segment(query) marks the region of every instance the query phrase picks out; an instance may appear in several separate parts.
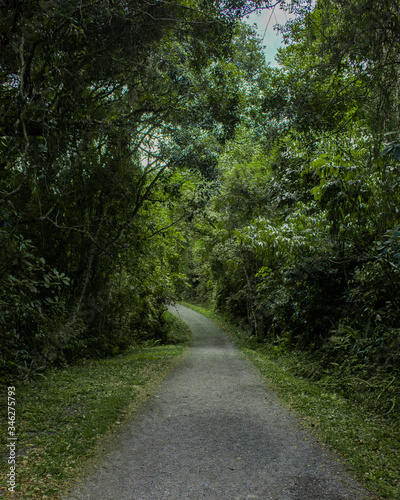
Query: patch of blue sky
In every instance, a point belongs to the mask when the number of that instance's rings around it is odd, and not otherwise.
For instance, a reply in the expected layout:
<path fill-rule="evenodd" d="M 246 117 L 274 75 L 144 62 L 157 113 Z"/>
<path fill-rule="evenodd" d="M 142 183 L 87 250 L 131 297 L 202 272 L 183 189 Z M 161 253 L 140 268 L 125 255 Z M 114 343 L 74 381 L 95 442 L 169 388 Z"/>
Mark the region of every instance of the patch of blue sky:
<path fill-rule="evenodd" d="M 288 20 L 293 18 L 294 16 L 288 12 L 283 10 L 278 5 L 271 9 L 264 9 L 258 12 L 254 12 L 243 20 L 250 25 L 256 25 L 256 30 L 262 41 L 262 45 L 266 60 L 270 65 L 272 67 L 277 67 L 279 66 L 275 59 L 278 49 L 283 46 L 283 38 L 280 32 L 276 29 L 277 25 L 284 25 Z"/>

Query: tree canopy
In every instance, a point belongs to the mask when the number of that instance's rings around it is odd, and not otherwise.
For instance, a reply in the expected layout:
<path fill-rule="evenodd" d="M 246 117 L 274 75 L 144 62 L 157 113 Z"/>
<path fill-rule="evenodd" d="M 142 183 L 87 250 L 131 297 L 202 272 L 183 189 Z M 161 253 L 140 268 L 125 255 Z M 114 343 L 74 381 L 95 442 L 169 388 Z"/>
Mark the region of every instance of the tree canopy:
<path fill-rule="evenodd" d="M 400 255 L 398 162 L 400 158 L 399 134 L 398 53 L 399 40 L 398 7 L 392 2 L 377 4 L 364 0 L 350 2 L 321 0 L 315 3 L 297 2 L 293 7 L 299 15 L 282 29 L 287 44 L 278 53 L 279 68 L 270 68 L 257 64 L 259 74 L 249 113 L 244 113 L 234 137 L 229 140 L 219 158 L 221 188 L 207 208 L 212 225 L 199 238 L 194 231 L 190 245 L 191 265 L 188 271 L 193 287 L 193 299 L 208 302 L 249 328 L 257 340 L 281 352 L 286 349 L 299 350 L 314 356 L 310 377 L 328 377 L 343 390 L 356 394 L 363 389 L 371 391 L 370 405 L 383 414 L 395 413 L 399 389 L 393 382 L 398 379 L 400 355 L 399 319 Z"/>
<path fill-rule="evenodd" d="M 0 41 L 0 110 L 0 183 L 2 267 L 0 301 L 0 322 L 4 344 L 1 361 L 3 370 L 28 374 L 81 356 L 102 355 L 116 352 L 137 337 L 162 335 L 162 307 L 173 292 L 175 280 L 183 280 L 179 273 L 170 272 L 183 239 L 175 223 L 188 217 L 205 203 L 208 184 L 214 181 L 218 152 L 237 126 L 241 92 L 237 68 L 231 61 L 232 45 L 237 18 L 262 4 L 256 1 L 203 2 L 191 1 L 97 1 L 65 2 L 57 1 L 9 1 L 1 2 Z"/>
<path fill-rule="evenodd" d="M 253 1 L 82 1 L 78 3 L 55 0 L 37 2 L 12 0 L 0 3 L 0 111 L 0 237 L 1 241 L 0 328 L 4 346 L 0 359 L 2 372 L 30 376 L 53 365 L 71 362 L 82 357 L 112 355 L 133 342 L 166 338 L 162 314 L 168 301 L 184 297 L 210 303 L 250 329 L 255 340 L 280 350 L 297 349 L 318 358 L 319 372 L 349 382 L 354 395 L 362 387 L 381 387 L 372 403 L 384 414 L 394 414 L 399 388 L 389 377 L 397 377 L 400 366 L 399 307 L 400 275 L 399 182 L 400 136 L 398 49 L 400 34 L 398 8 L 393 2 L 295 1 L 282 6 L 297 13 L 294 20 L 281 27 L 286 43 L 278 52 L 278 69 L 266 65 L 260 39 L 239 19 L 254 9 L 273 7 L 274 3 Z"/>

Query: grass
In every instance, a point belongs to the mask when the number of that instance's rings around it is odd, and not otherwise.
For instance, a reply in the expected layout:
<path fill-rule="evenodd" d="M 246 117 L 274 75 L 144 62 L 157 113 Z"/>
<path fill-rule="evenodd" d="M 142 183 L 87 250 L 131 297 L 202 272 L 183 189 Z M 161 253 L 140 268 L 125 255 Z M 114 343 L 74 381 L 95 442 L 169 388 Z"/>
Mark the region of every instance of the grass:
<path fill-rule="evenodd" d="M 132 419 L 143 403 L 154 390 L 184 352 L 189 340 L 189 330 L 181 321 L 167 313 L 167 320 L 171 326 L 168 345 L 133 346 L 127 352 L 112 359 L 83 361 L 76 366 L 49 371 L 45 377 L 28 382 L 16 383 L 16 424 L 17 444 L 16 481 L 17 485 L 15 494 L 7 491 L 6 475 L 9 471 L 8 451 L 4 452 L 1 467 L 2 484 L 0 490 L 0 496 L 16 499 L 58 499 L 63 492 L 67 491 L 75 478 L 92 467 L 110 446 L 113 438 L 128 420 Z M 1 442 L 2 450 L 6 450 L 7 436 L 7 426 L 2 426 Z M 6 422 L 6 407 L 2 404 L 2 421 Z M 2 390 L 4 403 L 6 400 L 6 392 Z"/>
<path fill-rule="evenodd" d="M 357 479 L 365 484 L 377 498 L 400 499 L 400 431 L 398 419 L 381 417 L 367 410 L 362 402 L 356 403 L 335 392 L 335 388 L 318 384 L 294 375 L 292 368 L 300 363 L 298 354 L 279 351 L 272 346 L 267 346 L 258 343 L 245 332 L 227 322 L 223 316 L 207 309 L 189 304 L 184 304 L 213 320 L 221 329 L 227 333 L 259 369 L 268 386 L 277 391 L 286 405 L 298 412 L 307 428 L 316 434 L 319 440 L 330 445 L 341 454 Z"/>

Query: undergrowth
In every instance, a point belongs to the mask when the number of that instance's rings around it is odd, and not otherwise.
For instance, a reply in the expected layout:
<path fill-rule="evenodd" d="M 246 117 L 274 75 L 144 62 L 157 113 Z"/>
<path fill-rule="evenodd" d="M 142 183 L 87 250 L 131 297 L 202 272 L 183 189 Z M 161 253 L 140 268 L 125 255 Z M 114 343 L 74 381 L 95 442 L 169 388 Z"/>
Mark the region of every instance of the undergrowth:
<path fill-rule="evenodd" d="M 43 376 L 34 380 L 16 384 L 16 432 L 17 436 L 16 493 L 8 492 L 5 479 L 9 468 L 7 461 L 7 427 L 3 425 L 1 437 L 2 455 L 1 472 L 2 480 L 0 495 L 20 500 L 30 499 L 53 500 L 60 498 L 60 493 L 68 489 L 70 482 L 94 462 L 106 447 L 106 443 L 122 428 L 124 422 L 132 418 L 146 399 L 184 351 L 189 339 L 189 330 L 180 320 L 167 313 L 166 317 L 169 327 L 167 342 L 164 346 L 153 341 L 141 346 L 133 346 L 124 353 L 110 359 L 81 361 L 78 365 L 49 371 Z M 2 387 L 1 418 L 5 423 L 7 410 L 6 387 Z"/>
<path fill-rule="evenodd" d="M 389 380 L 383 387 L 376 382 L 375 388 L 370 381 L 370 391 L 360 390 L 365 384 L 363 380 L 353 376 L 347 380 L 339 378 L 335 379 L 333 370 L 321 374 L 321 367 L 319 361 L 300 351 L 290 351 L 281 346 L 261 344 L 247 332 L 227 321 L 225 317 L 209 309 L 184 303 L 189 307 L 212 319 L 222 330 L 226 332 L 259 369 L 267 384 L 279 393 L 282 399 L 293 409 L 301 414 L 308 428 L 318 435 L 319 439 L 330 445 L 344 457 L 346 462 L 352 469 L 357 479 L 361 481 L 381 498 L 400 499 L 400 444 L 399 419 L 394 411 L 381 411 L 380 399 L 398 382 Z"/>

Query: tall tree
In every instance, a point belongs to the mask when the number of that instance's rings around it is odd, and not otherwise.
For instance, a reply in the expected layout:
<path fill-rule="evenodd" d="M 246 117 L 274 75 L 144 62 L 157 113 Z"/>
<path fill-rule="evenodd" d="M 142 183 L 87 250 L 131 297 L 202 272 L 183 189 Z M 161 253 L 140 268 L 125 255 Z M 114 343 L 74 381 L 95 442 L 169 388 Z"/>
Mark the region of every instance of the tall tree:
<path fill-rule="evenodd" d="M 177 169 L 196 171 L 205 178 L 213 178 L 217 151 L 235 128 L 238 93 L 229 60 L 232 35 L 237 17 L 261 5 L 261 1 L 202 2 L 169 0 L 160 2 L 102 1 L 61 2 L 54 0 L 38 2 L 9 0 L 1 2 L 0 39 L 1 112 L 0 169 L 1 238 L 6 255 L 2 280 L 2 328 L 13 364 L 24 353 L 37 369 L 77 347 L 82 353 L 97 335 L 104 317 L 87 314 L 89 309 L 99 309 L 117 282 L 122 284 L 129 269 L 120 270 L 121 282 L 114 262 L 129 248 L 135 248 L 137 260 L 146 267 L 143 255 L 146 245 L 141 235 L 147 233 L 144 223 L 159 214 L 158 207 L 166 203 L 173 190 L 168 183 Z M 6 311 L 17 311 L 17 305 L 27 313 L 18 315 L 21 320 L 5 325 Z M 63 314 L 52 315 L 55 300 Z M 45 322 L 52 317 L 51 338 Z M 39 327 L 37 315 L 42 317 L 44 327 Z M 135 258 L 131 257 L 122 263 L 126 266 Z M 11 282 L 15 293 L 7 294 Z M 154 293 L 150 300 L 155 304 L 158 299 Z M 142 295 L 150 294 L 151 285 Z M 110 349 L 113 340 L 105 342 Z"/>

